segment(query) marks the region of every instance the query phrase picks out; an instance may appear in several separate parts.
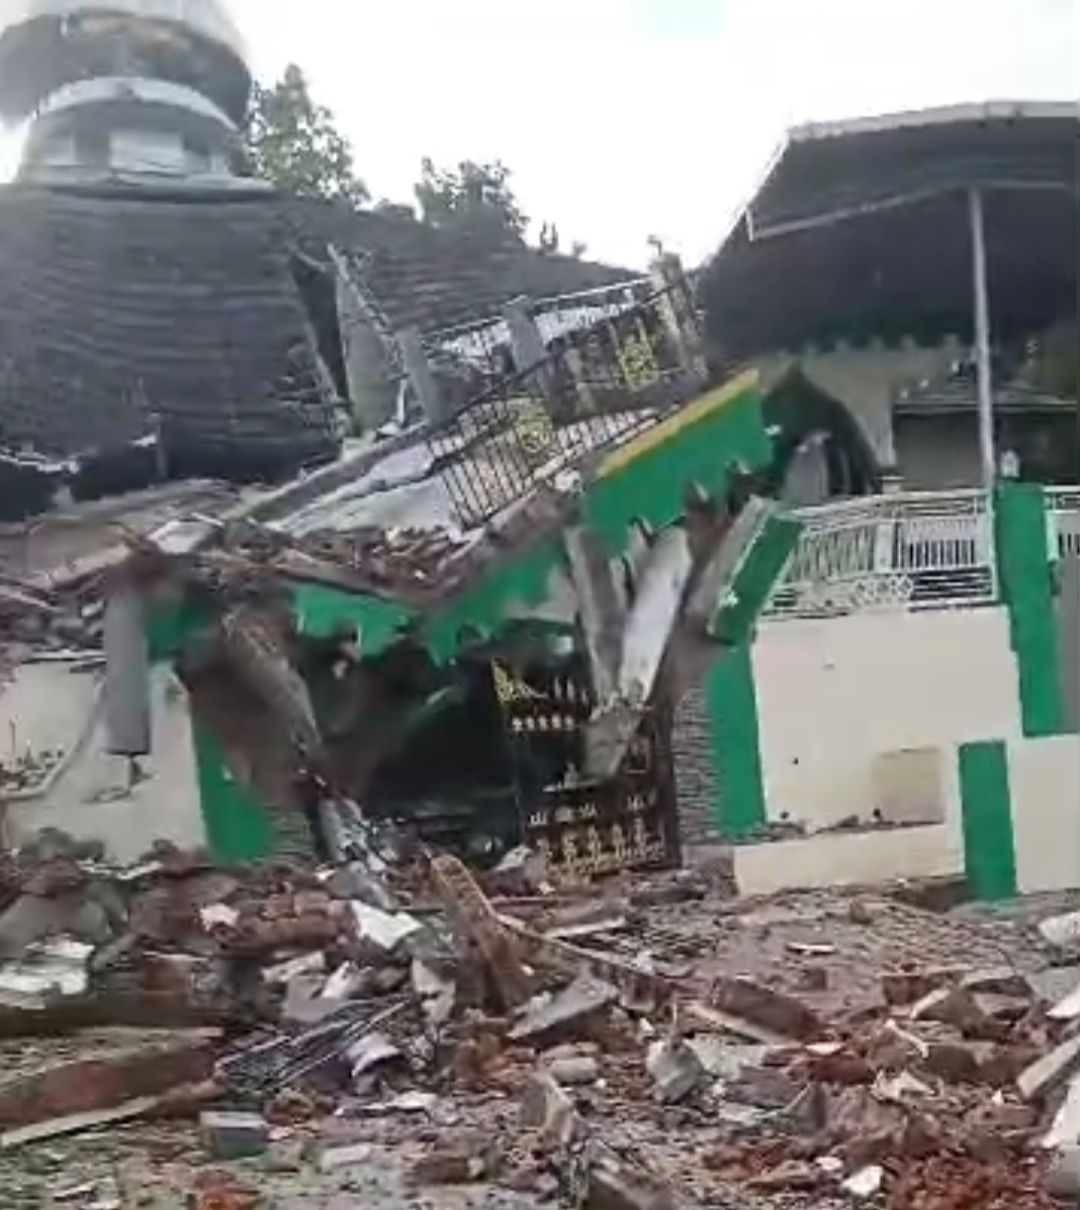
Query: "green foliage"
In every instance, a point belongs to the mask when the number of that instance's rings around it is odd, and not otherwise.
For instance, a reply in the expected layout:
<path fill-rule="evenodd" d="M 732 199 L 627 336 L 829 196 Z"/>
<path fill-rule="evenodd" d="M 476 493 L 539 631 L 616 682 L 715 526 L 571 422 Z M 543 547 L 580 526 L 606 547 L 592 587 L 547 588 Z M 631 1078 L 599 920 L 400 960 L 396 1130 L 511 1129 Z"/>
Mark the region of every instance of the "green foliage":
<path fill-rule="evenodd" d="M 519 206 L 509 183 L 510 172 L 501 162 L 483 163 L 463 161 L 453 170 L 436 168 L 431 159 L 423 159 L 421 179 L 414 189 L 423 222 L 435 227 L 512 237 L 523 243 L 528 219 Z"/>
<path fill-rule="evenodd" d="M 301 68 L 290 64 L 279 82 L 269 87 L 255 86 L 245 134 L 246 146 L 254 172 L 285 192 L 300 196 L 345 200 L 357 206 L 369 202 L 369 194 L 363 182 L 356 177 L 349 143 L 337 128 L 332 112 L 313 100 Z"/>

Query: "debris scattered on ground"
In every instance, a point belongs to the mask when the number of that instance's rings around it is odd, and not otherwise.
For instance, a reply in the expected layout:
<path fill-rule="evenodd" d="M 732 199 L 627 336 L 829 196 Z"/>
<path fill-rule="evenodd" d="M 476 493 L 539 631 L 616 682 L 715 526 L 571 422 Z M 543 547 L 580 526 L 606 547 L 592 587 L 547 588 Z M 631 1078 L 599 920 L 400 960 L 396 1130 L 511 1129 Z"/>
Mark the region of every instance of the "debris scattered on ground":
<path fill-rule="evenodd" d="M 424 854 L 377 871 L 355 863 L 332 870 L 284 866 L 213 867 L 203 855 L 161 848 L 135 868 L 111 868 L 94 852 L 52 837 L 40 851 L 13 855 L 0 866 L 0 1047 L 8 1049 L 0 1089 L 0 1177 L 27 1191 L 12 1206 L 267 1207 L 303 1210 L 329 1191 L 396 1181 L 403 1206 L 422 1189 L 498 1190 L 508 1206 L 558 1198 L 585 1210 L 775 1204 L 872 1205 L 898 1210 L 1051 1206 L 1055 1190 L 1074 1198 L 1080 1130 L 1080 1048 L 1074 992 L 1043 979 L 1059 943 L 1009 964 L 992 926 L 921 910 L 884 893 L 817 892 L 738 902 L 679 871 L 601 887 L 550 885 L 527 853 L 481 883 L 458 859 Z M 125 1202 L 127 1176 L 103 1169 L 85 1137 L 123 1150 L 140 1197 Z M 59 1184 L 29 1173 L 49 1155 L 83 1155 Z M 146 1170 L 163 1163 L 187 1200 L 171 1204 Z"/>

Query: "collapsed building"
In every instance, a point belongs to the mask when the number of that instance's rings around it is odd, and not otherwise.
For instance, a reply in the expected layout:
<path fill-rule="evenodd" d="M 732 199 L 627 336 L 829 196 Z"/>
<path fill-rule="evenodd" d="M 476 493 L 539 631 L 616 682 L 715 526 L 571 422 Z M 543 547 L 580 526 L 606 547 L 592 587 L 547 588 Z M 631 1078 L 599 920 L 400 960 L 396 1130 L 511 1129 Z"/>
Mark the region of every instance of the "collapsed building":
<path fill-rule="evenodd" d="M 768 421 L 771 409 L 751 375 L 709 388 L 686 281 L 678 278 L 613 324 L 574 333 L 529 371 L 507 378 L 448 421 L 356 455 L 214 521 L 163 528 L 137 550 L 114 608 L 124 611 L 133 584 L 148 611 L 151 656 L 174 661 L 194 710 L 203 814 L 211 843 L 228 857 L 254 857 L 305 839 L 309 812 L 360 802 L 366 818 L 385 819 L 484 862 L 526 843 L 559 868 L 594 873 L 677 862 L 680 835 L 670 741 L 672 689 L 688 649 L 747 627 L 795 528 L 752 492 L 779 471 Z M 148 731 L 140 716 L 120 710 L 134 754 Z M 133 620 L 114 633 L 132 646 L 144 627 Z M 141 662 L 128 656 L 109 665 L 133 675 Z M 330 826 L 327 843 L 347 843 L 347 827 Z M 140 701 L 134 680 L 115 700 Z"/>
<path fill-rule="evenodd" d="M 62 488 L 82 500 L 198 475 L 242 482 L 279 480 L 337 457 L 346 433 L 368 433 L 418 407 L 392 333 L 429 346 L 449 403 L 476 387 L 472 367 L 461 364 L 459 330 L 521 298 L 569 323 L 582 308 L 619 302 L 622 295 L 602 288 L 640 282 L 640 274 L 534 250 L 499 235 L 437 231 L 396 213 L 359 212 L 344 204 L 285 197 L 246 172 L 239 134 L 252 84 L 243 41 L 217 0 L 169 9 L 129 0 L 101 5 L 67 1 L 17 5 L 0 29 L 0 119 L 28 125 L 18 179 L 0 189 L 0 260 L 5 286 L 0 315 L 0 508 L 8 519 L 43 511 Z"/>
<path fill-rule="evenodd" d="M 223 860 L 352 843 L 356 811 L 489 862 L 524 842 L 567 871 L 595 872 L 676 862 L 684 844 L 733 846 L 741 886 L 963 873 L 987 893 L 1080 881 L 1030 839 L 1028 803 L 1054 780 L 1053 800 L 1068 819 L 1076 728 L 1076 600 L 1075 490 L 1012 481 L 931 493 L 883 493 L 897 472 L 920 484 L 918 464 L 900 456 L 905 409 L 917 394 L 960 400 L 969 479 L 977 396 L 1008 417 L 1018 347 L 1060 319 L 1075 294 L 1075 144 L 1063 112 L 1017 107 L 889 118 L 797 135 L 693 295 L 676 259 L 661 256 L 648 277 L 439 232 L 398 217 L 286 199 L 240 173 L 237 131 L 249 84 L 241 43 L 212 5 L 164 22 L 120 0 L 106 15 L 32 6 L 0 36 L 1 103 L 13 118 L 35 111 L 19 181 L 1 196 L 11 312 L 0 324 L 5 500 L 20 515 L 46 503 L 60 483 L 82 497 L 165 477 L 280 478 L 282 486 L 241 499 L 193 483 L 166 523 L 127 528 L 131 560 L 70 555 L 67 582 L 108 584 L 110 604 L 95 636 L 109 654 L 109 676 L 63 696 L 88 714 L 66 747 L 130 761 L 130 779 L 78 825 L 134 847 L 136 817 L 164 785 L 139 765 L 168 769 L 185 841 L 205 838 Z M 48 797 L 71 815 L 69 760 L 17 791 L 7 815 L 16 837 Z M 855 338 L 859 321 L 877 336 L 931 329 L 932 367 L 916 341 L 785 353 L 827 331 Z M 32 569 L 2 587 L 17 611 L 56 615 L 58 582 Z M 1033 243 L 1021 258 L 1007 254 L 1018 222 Z M 928 175 L 899 179 L 915 144 Z M 988 848 L 982 810 L 993 799 L 998 839 Z M 934 255 L 912 259 L 899 249 L 934 237 Z M 22 550 L 42 540 L 38 526 L 7 538 Z M 953 449 L 934 427 L 926 449 Z M 1007 871 L 986 856 L 1012 849 Z"/>

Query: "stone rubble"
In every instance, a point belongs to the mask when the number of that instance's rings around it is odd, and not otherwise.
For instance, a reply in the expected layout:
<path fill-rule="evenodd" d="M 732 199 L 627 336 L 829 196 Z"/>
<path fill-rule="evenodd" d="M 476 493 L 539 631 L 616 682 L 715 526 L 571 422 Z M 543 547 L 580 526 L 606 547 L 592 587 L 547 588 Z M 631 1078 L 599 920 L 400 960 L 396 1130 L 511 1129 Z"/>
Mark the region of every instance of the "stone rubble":
<path fill-rule="evenodd" d="M 870 1206 L 893 1210 L 1032 1210 L 1080 1200 L 1080 1015 L 1072 1008 L 1080 971 L 1046 995 L 1044 968 L 1060 960 L 1060 936 L 1010 952 L 993 922 L 913 906 L 913 888 L 801 893 L 739 902 L 694 870 L 591 886 L 558 884 L 527 854 L 485 877 L 447 856 L 416 855 L 374 877 L 369 869 L 215 868 L 201 855 L 161 848 L 135 869 L 110 869 L 97 853 L 53 837 L 37 851 L 5 858 L 0 873 L 0 1203 L 9 1210 L 378 1210 L 437 1205 L 513 1210 L 559 1204 L 583 1210 Z"/>

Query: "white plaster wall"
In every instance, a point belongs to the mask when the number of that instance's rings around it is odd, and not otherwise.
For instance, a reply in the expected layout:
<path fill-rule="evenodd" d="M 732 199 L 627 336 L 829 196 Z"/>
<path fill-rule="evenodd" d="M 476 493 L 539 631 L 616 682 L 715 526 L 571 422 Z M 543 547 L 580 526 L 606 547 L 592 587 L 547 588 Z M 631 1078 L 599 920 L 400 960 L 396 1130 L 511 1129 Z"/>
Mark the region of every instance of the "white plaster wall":
<path fill-rule="evenodd" d="M 141 763 L 149 777 L 127 793 L 127 761 L 107 753 L 104 728 L 94 709 L 100 683 L 97 674 L 73 673 L 59 665 L 34 665 L 19 669 L 15 683 L 0 693 L 0 753 L 8 760 L 12 734 L 21 749 L 59 748 L 72 756 L 61 774 L 42 795 L 8 802 L 3 806 L 5 842 L 16 846 L 43 828 L 54 826 L 76 837 L 102 840 L 111 856 L 120 861 L 135 861 L 159 838 L 187 847 L 205 844 L 186 695 L 166 668 L 155 669 L 152 675 L 152 754 Z"/>
<path fill-rule="evenodd" d="M 778 820 L 784 813 L 817 829 L 854 815 L 868 820 L 874 807 L 873 770 L 876 755 L 901 749 L 935 747 L 943 749 L 944 809 L 958 828 L 958 795 L 949 775 L 955 744 L 989 737 L 1019 735 L 1019 705 L 1016 667 L 1009 645 L 1007 613 L 1001 608 L 983 608 L 951 611 L 883 612 L 823 620 L 779 620 L 760 623 L 752 654 L 759 719 L 759 730 L 768 817 Z"/>
<path fill-rule="evenodd" d="M 1018 890 L 1023 893 L 1080 887 L 1080 735 L 1075 734 L 1012 741 L 1007 748 Z"/>
<path fill-rule="evenodd" d="M 961 353 L 961 346 L 954 340 L 947 340 L 937 347 L 920 347 L 909 341 L 897 346 L 887 346 L 878 341 L 858 348 L 840 343 L 829 349 L 807 349 L 794 354 L 779 354 L 772 362 L 796 360 L 814 384 L 844 403 L 862 426 L 881 464 L 888 467 L 896 463 L 892 416 L 892 405 L 899 391 L 906 385 L 940 376 Z"/>
<path fill-rule="evenodd" d="M 768 843 L 736 846 L 733 850 L 735 880 L 741 895 L 770 894 L 786 889 L 800 889 L 843 885 L 884 883 L 892 880 L 943 877 L 963 871 L 963 845 L 958 829 L 949 823 L 906 828 L 848 833 L 822 833 L 804 838 Z"/>

